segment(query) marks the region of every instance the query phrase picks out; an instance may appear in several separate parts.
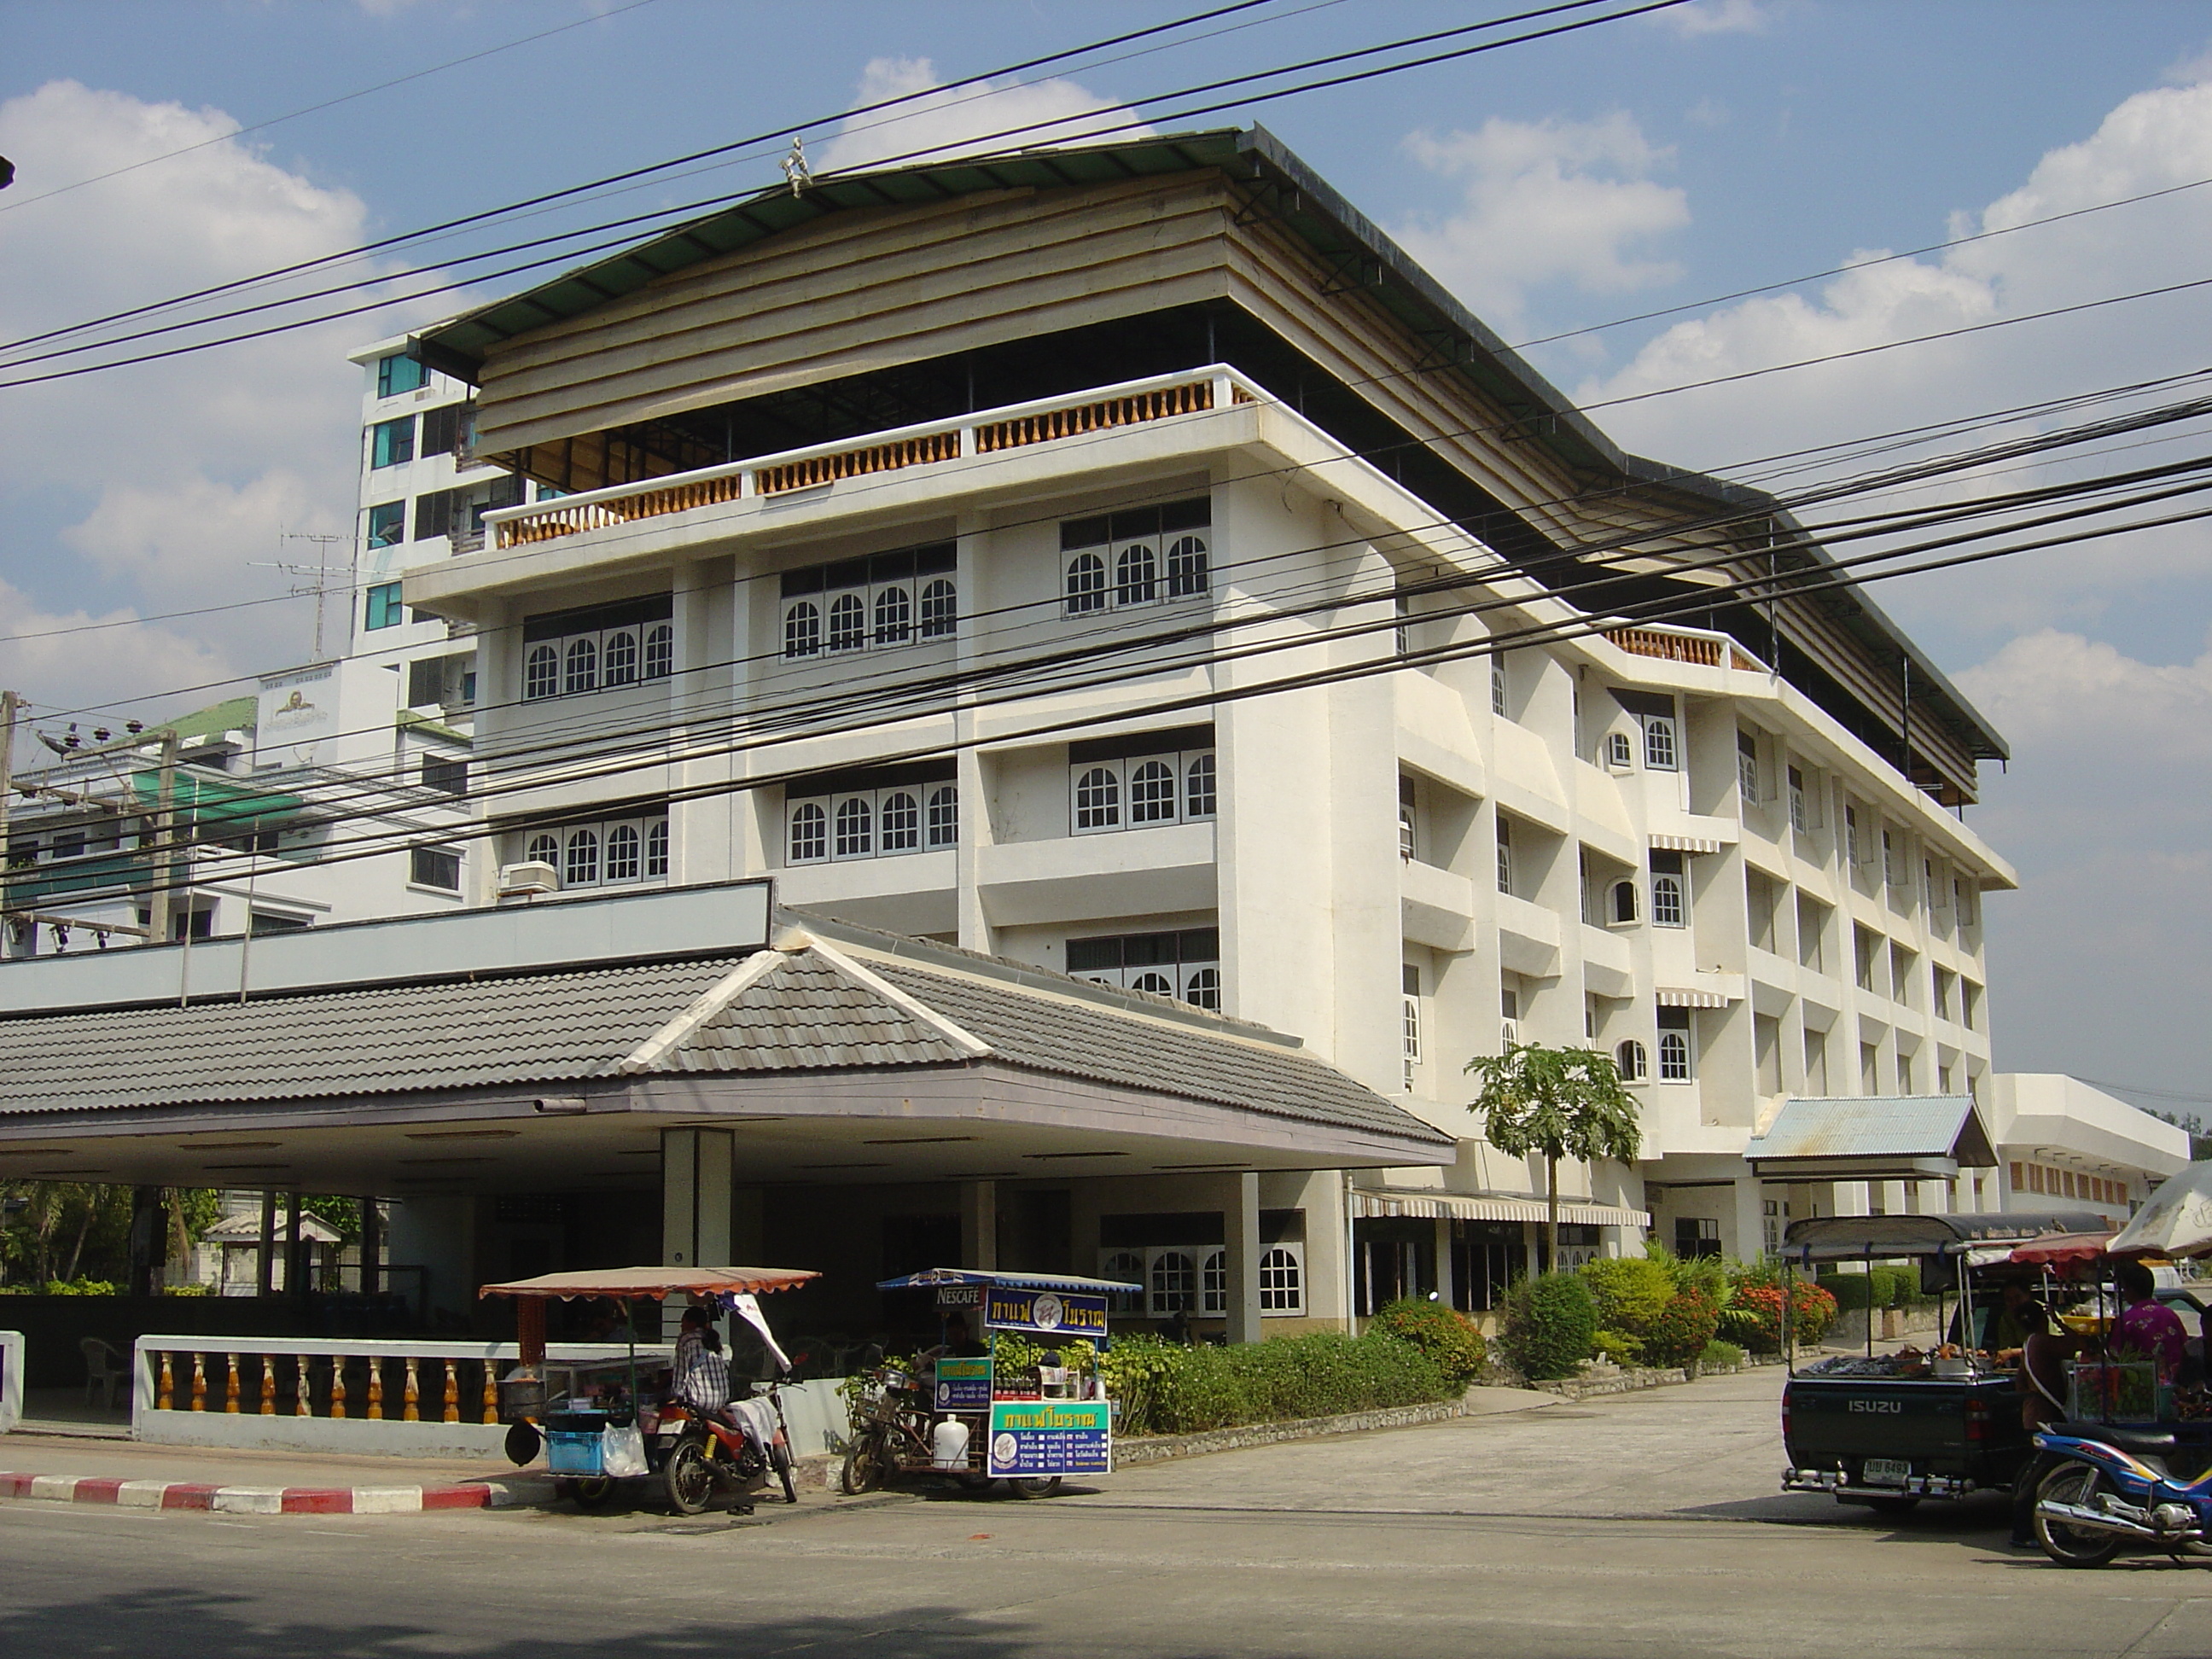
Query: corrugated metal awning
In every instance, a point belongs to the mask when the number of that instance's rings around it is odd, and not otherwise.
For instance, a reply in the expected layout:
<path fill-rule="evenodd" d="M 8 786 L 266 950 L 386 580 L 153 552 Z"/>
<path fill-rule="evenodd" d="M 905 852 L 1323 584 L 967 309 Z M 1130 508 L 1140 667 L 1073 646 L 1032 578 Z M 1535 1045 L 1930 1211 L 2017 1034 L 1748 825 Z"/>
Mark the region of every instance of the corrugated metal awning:
<path fill-rule="evenodd" d="M 1546 1222 L 1549 1212 L 1544 1200 L 1510 1197 L 1462 1194 L 1441 1191 L 1413 1193 L 1353 1188 L 1351 1194 L 1352 1212 L 1356 1218 L 1404 1218 Z M 1649 1212 L 1592 1203 L 1561 1201 L 1558 1218 L 1566 1224 L 1650 1227 Z"/>

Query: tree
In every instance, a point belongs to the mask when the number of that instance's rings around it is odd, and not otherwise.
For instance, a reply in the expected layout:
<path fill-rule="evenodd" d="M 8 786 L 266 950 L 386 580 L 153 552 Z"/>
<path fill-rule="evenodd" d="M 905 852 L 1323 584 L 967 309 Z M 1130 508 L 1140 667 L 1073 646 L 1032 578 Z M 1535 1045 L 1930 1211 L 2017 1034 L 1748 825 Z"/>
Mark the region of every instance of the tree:
<path fill-rule="evenodd" d="M 1540 1154 L 1546 1158 L 1547 1185 L 1547 1236 L 1552 1265 L 1559 1264 L 1559 1164 L 1562 1158 L 1632 1160 L 1641 1147 L 1641 1128 L 1636 1104 L 1623 1086 L 1613 1060 L 1600 1052 L 1509 1042 L 1503 1054 L 1471 1059 L 1464 1070 L 1480 1079 L 1480 1091 L 1468 1109 L 1482 1118 L 1485 1139 L 1510 1158 Z"/>

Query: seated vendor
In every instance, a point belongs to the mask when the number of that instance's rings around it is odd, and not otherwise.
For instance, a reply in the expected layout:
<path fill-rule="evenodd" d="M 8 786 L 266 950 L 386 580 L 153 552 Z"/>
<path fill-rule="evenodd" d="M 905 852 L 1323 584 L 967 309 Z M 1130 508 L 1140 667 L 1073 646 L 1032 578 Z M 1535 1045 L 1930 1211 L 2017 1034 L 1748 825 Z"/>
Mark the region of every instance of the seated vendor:
<path fill-rule="evenodd" d="M 2027 1281 L 2012 1278 L 2002 1284 L 2000 1301 L 1988 1310 L 1982 1325 L 1980 1347 L 1991 1354 L 2014 1356 L 2024 1351 L 2030 1335 L 2049 1333 L 2051 1328 L 2050 1315 L 2044 1304 L 2034 1297 Z"/>
<path fill-rule="evenodd" d="M 705 1416 L 718 1416 L 727 1407 L 731 1398 L 731 1374 L 718 1334 L 709 1326 L 701 1330 L 692 1364 L 675 1376 L 671 1397 Z"/>
<path fill-rule="evenodd" d="M 2180 1374 L 2187 1335 L 2179 1316 L 2157 1301 L 2155 1279 L 2150 1269 L 2137 1261 L 2123 1261 L 2115 1268 L 2114 1279 L 2124 1308 L 2107 1336 L 2107 1349 L 2116 1356 L 2133 1354 L 2154 1359 L 2160 1380 L 2170 1381 Z"/>
<path fill-rule="evenodd" d="M 924 1362 L 932 1362 L 939 1357 L 980 1358 L 991 1352 L 987 1346 L 973 1340 L 965 1314 L 955 1310 L 945 1320 L 943 1327 L 944 1337 L 940 1344 L 922 1352 L 918 1358 Z"/>

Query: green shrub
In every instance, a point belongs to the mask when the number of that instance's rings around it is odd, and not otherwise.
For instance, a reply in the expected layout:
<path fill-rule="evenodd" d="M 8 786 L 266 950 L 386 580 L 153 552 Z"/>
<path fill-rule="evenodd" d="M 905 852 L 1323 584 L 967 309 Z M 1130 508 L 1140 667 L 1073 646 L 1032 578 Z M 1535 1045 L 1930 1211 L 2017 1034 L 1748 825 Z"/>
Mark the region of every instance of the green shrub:
<path fill-rule="evenodd" d="M 1725 1306 L 1732 1287 L 1726 1263 L 1717 1256 L 1679 1257 L 1656 1239 L 1647 1242 L 1647 1257 L 1666 1267 L 1678 1290 L 1698 1289 L 1719 1305 Z"/>
<path fill-rule="evenodd" d="M 1715 1335 L 1721 1320 L 1717 1301 L 1701 1287 L 1694 1285 L 1674 1292 L 1648 1334 L 1644 1345 L 1650 1364 L 1659 1366 L 1685 1366 L 1695 1362 Z"/>
<path fill-rule="evenodd" d="M 1439 1302 L 1419 1298 L 1401 1298 L 1382 1307 L 1370 1328 L 1399 1338 L 1425 1352 L 1449 1379 L 1464 1386 L 1480 1381 L 1488 1370 L 1487 1345 L 1480 1330 L 1462 1314 Z"/>
<path fill-rule="evenodd" d="M 49 1280 L 43 1285 L 43 1293 L 49 1296 L 113 1296 L 118 1294 L 118 1286 L 112 1282 L 80 1278 L 73 1280 Z"/>
<path fill-rule="evenodd" d="M 1745 1360 L 1745 1350 L 1733 1344 L 1717 1339 L 1708 1342 L 1696 1358 L 1700 1370 L 1723 1370 L 1741 1367 Z"/>
<path fill-rule="evenodd" d="M 1833 1297 L 1840 1311 L 1853 1311 L 1865 1309 L 1870 1305 L 1871 1286 L 1869 1275 L 1862 1271 L 1820 1275 L 1817 1284 Z"/>
<path fill-rule="evenodd" d="M 1784 1294 L 1779 1283 L 1746 1283 L 1739 1285 L 1729 1305 L 1722 1310 L 1719 1326 L 1721 1334 L 1755 1352 L 1770 1353 L 1780 1352 Z M 1791 1306 L 1796 1344 L 1802 1347 L 1815 1342 L 1836 1317 L 1836 1297 L 1820 1286 L 1802 1279 L 1792 1280 Z"/>
<path fill-rule="evenodd" d="M 1460 1389 L 1424 1351 L 1393 1335 L 1372 1331 L 1357 1339 L 1324 1333 L 1243 1345 L 1184 1346 L 1145 1334 L 1117 1338 L 1097 1363 L 1111 1394 L 1121 1402 L 1119 1431 L 1133 1435 L 1185 1433 L 1243 1424 L 1322 1416 L 1434 1401 L 1452 1397 Z"/>
<path fill-rule="evenodd" d="M 1508 1290 L 1504 1304 L 1498 1345 L 1506 1358 L 1526 1379 L 1538 1381 L 1566 1376 L 1590 1355 L 1597 1326 L 1596 1306 L 1587 1285 L 1576 1273 L 1550 1273 L 1517 1281 Z"/>
<path fill-rule="evenodd" d="M 1676 1291 L 1674 1279 L 1665 1264 L 1646 1258 L 1595 1258 L 1577 1270 L 1592 1294 L 1600 1328 L 1639 1338 L 1648 1334 Z"/>
<path fill-rule="evenodd" d="M 1644 1344 L 1638 1338 L 1617 1331 L 1601 1328 L 1594 1334 L 1593 1344 L 1596 1355 L 1625 1368 L 1641 1364 Z"/>

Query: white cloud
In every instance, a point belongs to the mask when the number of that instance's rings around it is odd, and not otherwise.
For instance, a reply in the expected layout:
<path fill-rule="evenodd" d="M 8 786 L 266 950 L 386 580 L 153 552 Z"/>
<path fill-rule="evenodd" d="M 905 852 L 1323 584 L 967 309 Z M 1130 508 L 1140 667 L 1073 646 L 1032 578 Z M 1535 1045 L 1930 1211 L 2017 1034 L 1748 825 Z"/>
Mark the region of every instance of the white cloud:
<path fill-rule="evenodd" d="M 1027 85 L 997 81 L 938 92 L 889 112 L 848 119 L 842 131 L 809 160 L 815 172 L 869 167 L 896 159 L 894 165 L 915 165 L 973 151 L 1063 145 L 1109 132 L 1117 140 L 1140 137 L 1152 131 L 1148 125 L 1125 126 L 1135 118 L 1127 107 L 1096 96 L 1070 80 L 1054 78 Z M 929 58 L 877 58 L 866 64 L 853 100 L 860 107 L 938 87 Z M 1054 123 L 1037 131 L 1012 131 L 1044 122 Z"/>
<path fill-rule="evenodd" d="M 2212 187 L 1976 242 L 1938 256 L 1856 267 L 1808 290 L 1752 298 L 1666 329 L 1614 374 L 1585 380 L 1576 394 L 1586 404 L 2200 278 L 2212 237 Z M 2177 343 L 2201 335 L 2212 295 L 2202 292 L 2135 302 L 1595 411 L 1599 420 L 1631 449 L 1710 470 L 1731 471 L 1753 458 L 2194 368 Z M 1987 641 L 2049 622 L 2088 623 L 2141 584 L 2209 574 L 2203 534 L 2191 530 L 2093 544 L 1985 569 L 1923 580 L 1885 600 L 1908 619 L 1982 631 Z M 2023 185 L 1975 214 L 1957 216 L 1951 234 L 1996 229 L 2212 177 L 2212 86 L 2147 90 L 2118 105 L 2088 138 L 2045 155 Z M 2115 466 L 2154 462 L 2183 452 L 2152 448 L 2112 457 Z M 1990 483 L 2015 488 L 2037 480 L 2016 471 Z"/>
<path fill-rule="evenodd" d="M 1771 20 L 1774 8 L 1762 0 L 1698 0 L 1692 3 L 1653 15 L 1652 21 L 1688 39 L 1721 33 L 1763 33 Z"/>
<path fill-rule="evenodd" d="M 280 559 L 279 527 L 345 532 L 353 522 L 360 381 L 344 351 L 402 325 L 396 314 L 365 315 L 177 359 L 15 389 L 0 395 L 0 502 L 14 532 L 0 550 L 0 574 L 24 609 L 52 615 L 193 609 L 284 592 L 291 579 L 252 562 Z M 339 250 L 362 240 L 368 216 L 361 200 L 274 165 L 237 138 L 232 117 L 57 81 L 0 105 L 0 147 L 21 169 L 17 189 L 32 192 L 203 143 L 206 146 L 46 200 L 0 204 L 0 340 L 12 340 Z M 109 696 L 272 665 L 306 653 L 305 629 L 270 626 L 278 606 L 210 615 L 179 623 L 199 644 L 155 628 L 84 635 L 59 656 L 0 638 L 0 679 L 49 704 L 96 692 L 103 665 Z M 347 276 L 388 274 L 386 265 L 349 269 Z M 230 304 L 270 297 L 270 289 L 233 297 Z M 66 359 L 0 375 L 70 366 Z"/>
<path fill-rule="evenodd" d="M 235 671 L 228 656 L 179 630 L 194 627 L 189 620 L 173 627 L 137 623 L 132 608 L 46 610 L 20 589 L 0 580 L 0 658 L 12 684 L 32 696 L 31 729 L 40 727 L 40 709 L 74 708 L 110 702 L 122 691 L 190 687 L 222 680 Z M 169 712 L 188 709 L 231 693 L 218 690 L 162 705 Z M 118 689 L 114 664 L 127 653 L 129 684 Z"/>
<path fill-rule="evenodd" d="M 1641 245 L 1690 222 L 1685 193 L 1648 177 L 1671 160 L 1671 151 L 1650 145 L 1631 115 L 1616 112 L 1589 123 L 1553 119 L 1531 124 L 1492 117 L 1476 132 L 1414 133 L 1404 147 L 1422 167 L 1455 181 L 1463 191 L 1458 210 L 1447 215 L 1417 216 L 1394 231 L 1413 255 L 1486 319 L 1510 326 L 1522 320 L 1532 290 L 1547 283 L 1565 282 L 1589 293 L 1622 293 L 1674 278 L 1679 267 L 1640 255 Z"/>

